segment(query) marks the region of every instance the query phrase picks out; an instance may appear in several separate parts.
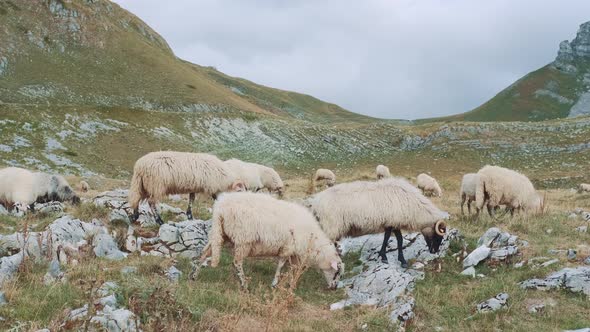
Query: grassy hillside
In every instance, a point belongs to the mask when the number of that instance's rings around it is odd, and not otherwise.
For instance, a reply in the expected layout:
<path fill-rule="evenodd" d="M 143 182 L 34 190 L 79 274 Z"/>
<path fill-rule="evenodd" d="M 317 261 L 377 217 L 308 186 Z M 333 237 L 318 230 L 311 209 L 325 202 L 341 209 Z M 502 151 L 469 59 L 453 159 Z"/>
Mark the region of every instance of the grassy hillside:
<path fill-rule="evenodd" d="M 526 75 L 502 91 L 482 105 L 466 113 L 445 117 L 421 120 L 417 122 L 450 121 L 541 121 L 549 119 L 556 119 L 590 114 L 590 54 L 588 46 L 590 42 L 590 22 L 581 25 L 575 39 L 570 42 L 566 41 L 561 42 L 557 58 L 551 63 Z"/>
<path fill-rule="evenodd" d="M 110 1 L 56 0 L 41 1 L 31 0 L 22 1 L 2 0 L 0 6 L 0 102 L 5 103 L 55 105 L 76 105 L 127 108 L 149 110 L 194 112 L 224 110 L 229 109 L 304 119 L 316 122 L 326 122 L 352 120 L 366 121 L 370 118 L 349 112 L 335 105 L 323 102 L 310 96 L 264 87 L 245 80 L 227 76 L 211 68 L 205 68 L 182 61 L 173 54 L 166 41 L 139 19 Z"/>

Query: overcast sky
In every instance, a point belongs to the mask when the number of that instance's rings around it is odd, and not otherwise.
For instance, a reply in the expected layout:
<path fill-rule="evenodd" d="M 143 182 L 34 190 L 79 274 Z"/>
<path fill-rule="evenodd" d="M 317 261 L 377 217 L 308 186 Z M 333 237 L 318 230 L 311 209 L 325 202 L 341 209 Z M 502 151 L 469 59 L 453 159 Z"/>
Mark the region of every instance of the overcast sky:
<path fill-rule="evenodd" d="M 556 55 L 560 41 L 573 38 L 580 24 L 590 20 L 590 0 L 495 0 L 491 1 L 455 0 L 205 0 L 114 0 L 145 21 L 167 40 L 178 57 L 201 65 L 214 66 L 224 73 L 245 78 L 267 86 L 305 93 L 339 105 L 352 111 L 377 117 L 411 119 L 460 113 L 478 106 L 523 75 L 552 61 Z"/>

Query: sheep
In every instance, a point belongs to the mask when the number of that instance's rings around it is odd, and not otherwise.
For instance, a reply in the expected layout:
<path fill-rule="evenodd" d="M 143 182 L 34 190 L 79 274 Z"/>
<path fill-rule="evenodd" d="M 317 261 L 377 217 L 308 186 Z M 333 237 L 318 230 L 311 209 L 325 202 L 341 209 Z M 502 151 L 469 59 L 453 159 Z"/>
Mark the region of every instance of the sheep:
<path fill-rule="evenodd" d="M 383 165 L 378 165 L 376 168 L 376 176 L 378 180 L 384 178 L 391 177 L 391 175 L 388 167 Z"/>
<path fill-rule="evenodd" d="M 476 200 L 476 190 L 477 184 L 479 180 L 479 175 L 475 173 L 469 173 L 464 175 L 462 179 L 460 192 L 461 200 L 461 214 L 464 215 L 464 204 L 467 199 L 467 206 L 469 215 L 471 215 L 471 203 Z"/>
<path fill-rule="evenodd" d="M 476 188 L 476 200 L 477 216 L 487 201 L 487 211 L 491 217 L 495 217 L 495 210 L 501 205 L 506 205 L 506 209 L 513 216 L 515 210 L 521 210 L 535 213 L 544 211 L 544 200 L 536 191 L 530 180 L 524 175 L 512 170 L 502 167 L 485 165 L 478 173 L 479 177 Z"/>
<path fill-rule="evenodd" d="M 245 162 L 237 159 L 230 159 L 223 162 L 238 178 L 244 182 L 246 189 L 252 191 L 257 191 L 263 187 L 260 171 L 259 165 L 257 164 Z"/>
<path fill-rule="evenodd" d="M 580 193 L 585 192 L 590 192 L 590 184 L 587 184 L 583 183 L 579 185 L 579 190 L 578 190 Z"/>
<path fill-rule="evenodd" d="M 277 193 L 280 198 L 284 195 L 285 187 L 283 182 L 280 176 L 273 168 L 257 164 L 255 164 L 258 168 L 262 185 L 261 189 L 267 189 L 271 193 Z"/>
<path fill-rule="evenodd" d="M 321 270 L 330 288 L 335 288 L 344 270 L 344 266 L 333 244 L 324 233 L 308 209 L 298 204 L 277 199 L 268 194 L 258 194 L 247 192 L 240 193 L 223 193 L 214 204 L 212 225 L 209 235 L 209 240 L 200 259 L 200 264 L 196 264 L 191 275 L 191 279 L 195 279 L 198 273 L 198 269 L 211 255 L 211 267 L 217 267 L 220 261 L 221 249 L 225 240 L 230 241 L 234 246 L 234 265 L 242 288 L 247 290 L 247 283 L 243 268 L 243 260 L 247 257 L 261 256 L 266 257 L 278 257 L 278 263 L 272 286 L 276 286 L 283 266 L 288 260 L 292 262 L 303 262 L 307 261 Z"/>
<path fill-rule="evenodd" d="M 315 193 L 319 181 L 323 181 L 326 185 L 327 187 L 331 187 L 335 185 L 336 179 L 335 173 L 328 169 L 317 169 L 315 173 L 313 174 L 311 178 L 309 191 L 308 191 L 310 194 Z"/>
<path fill-rule="evenodd" d="M 424 195 L 430 196 L 435 195 L 441 198 L 442 194 L 442 191 L 437 181 L 432 177 L 424 173 L 422 173 L 417 176 L 417 187 L 423 191 Z"/>
<path fill-rule="evenodd" d="M 156 203 L 171 194 L 189 194 L 189 204 L 186 214 L 189 219 L 193 218 L 191 208 L 197 193 L 203 193 L 213 196 L 221 192 L 229 190 L 242 190 L 244 186 L 221 160 L 215 156 L 203 153 L 193 153 L 169 151 L 147 153 L 136 161 L 128 197 L 129 204 L 134 212 L 130 219 L 134 223 L 139 217 L 139 203 L 146 198 L 158 224 L 164 224 L 156 208 Z"/>
<path fill-rule="evenodd" d="M 80 181 L 79 186 L 79 190 L 82 192 L 88 192 L 89 188 L 89 184 L 85 181 Z"/>
<path fill-rule="evenodd" d="M 34 203 L 45 203 L 51 201 L 69 201 L 75 204 L 79 204 L 80 200 L 68 183 L 62 176 L 49 174 L 40 172 L 32 172 L 23 168 L 11 167 L 0 169 L 0 203 L 4 204 L 7 208 L 14 207 L 19 211 L 25 212 L 29 209 L 34 210 Z"/>
<path fill-rule="evenodd" d="M 386 178 L 375 182 L 369 181 L 362 181 L 340 184 L 312 196 L 304 201 L 306 206 L 311 209 L 328 237 L 334 241 L 349 236 L 359 236 L 384 232 L 384 240 L 379 255 L 384 263 L 388 262 L 386 255 L 386 249 L 391 233 L 395 234 L 398 245 L 398 259 L 404 269 L 408 266 L 403 255 L 402 244 L 403 240 L 401 230 L 416 231 L 421 231 L 431 254 L 438 252 L 443 237 L 446 233 L 447 226 L 444 220 L 449 218 L 449 214 L 439 209 L 416 188 L 404 179 L 398 178 Z"/>

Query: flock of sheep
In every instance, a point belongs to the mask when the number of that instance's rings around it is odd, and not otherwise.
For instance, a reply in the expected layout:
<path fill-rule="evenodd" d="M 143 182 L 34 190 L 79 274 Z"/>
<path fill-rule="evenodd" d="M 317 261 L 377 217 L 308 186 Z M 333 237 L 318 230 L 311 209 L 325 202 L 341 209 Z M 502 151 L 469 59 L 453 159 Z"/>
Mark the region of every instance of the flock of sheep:
<path fill-rule="evenodd" d="M 323 272 L 329 287 L 335 288 L 344 269 L 335 242 L 343 238 L 384 232 L 384 238 L 379 254 L 383 262 L 387 263 L 386 250 L 391 234 L 395 235 L 398 248 L 402 248 L 402 230 L 421 232 L 431 253 L 437 253 L 446 233 L 449 214 L 439 209 L 426 195 L 442 197 L 442 189 L 435 179 L 426 174 L 417 175 L 415 186 L 404 179 L 391 177 L 388 167 L 379 164 L 376 169 L 376 181 L 359 181 L 337 184 L 335 174 L 327 169 L 319 169 L 312 176 L 310 183 L 310 196 L 298 203 L 281 200 L 285 187 L 278 173 L 272 168 L 235 159 L 223 161 L 211 154 L 163 151 L 146 154 L 135 162 L 128 200 L 134 211 L 130 219 L 134 223 L 139 215 L 139 203 L 146 199 L 159 224 L 164 223 L 157 211 L 157 203 L 171 194 L 189 194 L 187 216 L 192 220 L 192 206 L 198 193 L 214 198 L 212 225 L 208 243 L 191 276 L 195 278 L 210 257 L 212 267 L 218 266 L 224 242 L 232 243 L 234 248 L 234 264 L 242 287 L 247 288 L 247 281 L 243 269 L 243 259 L 254 256 L 278 257 L 278 265 L 272 284 L 276 286 L 282 268 L 286 263 L 295 264 L 304 260 Z M 485 206 L 492 217 L 501 204 L 512 216 L 515 212 L 536 213 L 544 211 L 544 201 L 527 177 L 515 171 L 495 166 L 486 166 L 477 172 L 464 175 L 461 185 L 461 212 L 466 201 L 471 215 L 471 203 L 475 200 L 477 215 Z M 79 199 L 63 177 L 11 167 L 0 170 L 0 203 L 7 207 L 26 211 L 32 208 L 35 202 L 54 200 L 78 203 Z M 402 250 L 398 250 L 398 259 L 402 267 L 408 267 Z M 316 193 L 318 184 L 324 182 L 327 189 Z M 590 185 L 582 184 L 580 190 L 590 192 Z M 88 191 L 88 184 L 83 182 L 80 189 Z M 270 194 L 257 193 L 266 189 Z M 271 193 L 279 194 L 276 199 Z"/>

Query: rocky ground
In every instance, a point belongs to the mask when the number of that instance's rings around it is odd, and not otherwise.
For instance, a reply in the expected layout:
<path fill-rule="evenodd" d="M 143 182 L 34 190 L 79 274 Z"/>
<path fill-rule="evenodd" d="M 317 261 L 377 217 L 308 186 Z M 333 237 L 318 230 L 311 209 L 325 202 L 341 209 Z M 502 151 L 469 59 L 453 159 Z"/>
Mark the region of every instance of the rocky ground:
<path fill-rule="evenodd" d="M 0 288 L 0 314 L 5 328 L 24 327 L 22 319 L 14 310 L 21 305 L 18 295 L 31 265 L 39 267 L 37 281 L 40 288 L 70 287 L 79 283 L 93 283 L 85 292 L 84 299 L 63 302 L 63 313 L 45 323 L 36 322 L 25 329 L 77 329 L 85 328 L 124 331 L 152 330 L 155 325 L 146 317 L 145 310 L 134 305 L 134 295 L 127 289 L 130 276 L 148 274 L 137 262 L 154 259 L 161 260 L 156 269 L 158 283 L 208 289 L 207 281 L 189 282 L 187 278 L 191 260 L 199 255 L 207 240 L 209 221 L 187 219 L 182 209 L 166 204 L 159 206 L 170 223 L 157 228 L 148 208 L 142 205 L 139 225 L 129 225 L 125 190 L 117 189 L 96 194 L 86 198 L 82 206 L 91 206 L 99 212 L 96 217 L 77 218 L 71 209 L 58 202 L 36 205 L 37 214 L 50 219 L 43 228 L 28 224 L 32 217 L 12 216 L 8 211 L 0 210 L 0 214 L 12 220 L 19 220 L 16 232 L 0 235 Z M 390 241 L 387 252 L 390 264 L 382 264 L 377 254 L 383 238 L 380 234 L 347 239 L 339 245 L 347 261 L 347 272 L 341 282 L 339 293 L 315 300 L 329 318 L 351 310 L 367 320 L 343 330 L 378 330 L 383 323 L 393 329 L 421 330 L 426 328 L 424 294 L 432 280 L 446 275 L 455 280 L 455 286 L 466 283 L 494 283 L 496 269 L 501 268 L 505 274 L 526 272 L 528 276 L 512 281 L 512 285 L 489 289 L 506 289 L 475 300 L 466 311 L 465 322 L 481 320 L 480 316 L 511 313 L 515 310 L 514 300 L 525 306 L 527 314 L 546 318 L 556 314 L 560 305 L 571 307 L 570 296 L 577 303 L 586 303 L 573 308 L 588 317 L 590 310 L 587 300 L 590 296 L 590 248 L 577 240 L 562 247 L 549 249 L 546 256 L 538 256 L 536 235 L 521 230 L 519 236 L 504 230 L 520 228 L 504 223 L 479 231 L 487 222 L 472 230 L 473 221 L 460 218 L 453 223 L 457 226 L 447 234 L 438 255 L 430 255 L 420 233 L 411 233 L 404 236 L 404 254 L 412 267 L 403 270 L 398 262 L 396 241 Z M 590 209 L 579 208 L 560 212 L 549 217 L 567 223 L 567 231 L 586 238 Z M 86 269 L 98 261 L 106 275 L 100 278 L 80 279 L 80 269 Z M 548 329 L 588 328 L 590 321 L 573 320 L 567 325 Z M 236 284 L 230 269 L 227 265 L 228 282 Z M 565 292 L 558 300 L 552 295 L 557 289 Z M 435 330 L 447 330 L 442 320 Z M 299 286 L 305 294 L 307 285 L 304 280 Z M 548 228 L 541 232 L 550 236 L 554 229 Z M 478 232 L 482 235 L 474 240 L 471 235 Z M 263 278 L 259 287 L 271 281 Z M 565 230 L 555 227 L 557 235 Z M 300 304 L 288 310 L 298 311 Z M 319 285 L 317 292 L 326 293 Z M 269 274 L 273 267 L 269 262 Z M 232 328 L 217 326 L 223 330 Z"/>

